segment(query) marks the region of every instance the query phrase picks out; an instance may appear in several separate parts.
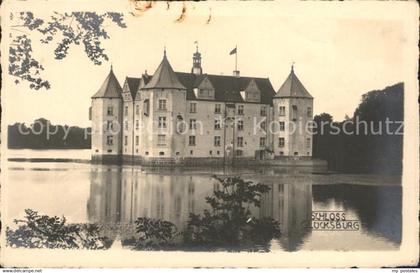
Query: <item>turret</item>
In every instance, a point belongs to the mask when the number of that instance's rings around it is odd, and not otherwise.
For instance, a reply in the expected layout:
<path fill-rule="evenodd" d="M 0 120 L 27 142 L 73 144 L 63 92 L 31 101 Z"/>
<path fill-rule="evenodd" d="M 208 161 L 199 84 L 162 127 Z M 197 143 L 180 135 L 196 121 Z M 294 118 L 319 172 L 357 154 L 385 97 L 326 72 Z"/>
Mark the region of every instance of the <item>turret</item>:
<path fill-rule="evenodd" d="M 179 80 L 172 68 L 167 58 L 165 49 L 163 59 L 150 80 L 145 86 L 140 89 L 140 99 L 143 103 L 143 122 L 144 130 L 141 131 L 142 146 L 140 144 L 139 155 L 147 159 L 152 157 L 167 158 L 172 158 L 180 156 L 184 153 L 185 135 L 177 133 L 177 117 L 185 115 L 186 101 L 186 88 Z"/>
<path fill-rule="evenodd" d="M 92 118 L 92 142 L 91 146 L 92 152 L 92 160 L 102 162 L 110 161 L 113 162 L 120 160 L 122 146 L 121 141 L 122 105 L 123 107 L 122 89 L 115 75 L 111 66 L 110 72 L 100 88 L 92 97 L 92 104 L 91 108 Z"/>
<path fill-rule="evenodd" d="M 200 75 L 202 74 L 201 59 L 201 54 L 198 50 L 198 45 L 196 45 L 196 51 L 193 55 L 193 65 L 192 70 L 191 72 L 196 75 Z"/>
<path fill-rule="evenodd" d="M 274 120 L 278 121 L 278 125 L 274 135 L 274 148 L 275 156 L 312 156 L 312 135 L 306 128 L 313 119 L 313 98 L 303 85 L 295 74 L 293 65 L 291 66 L 291 72 L 276 94 L 273 99 L 274 116 Z"/>

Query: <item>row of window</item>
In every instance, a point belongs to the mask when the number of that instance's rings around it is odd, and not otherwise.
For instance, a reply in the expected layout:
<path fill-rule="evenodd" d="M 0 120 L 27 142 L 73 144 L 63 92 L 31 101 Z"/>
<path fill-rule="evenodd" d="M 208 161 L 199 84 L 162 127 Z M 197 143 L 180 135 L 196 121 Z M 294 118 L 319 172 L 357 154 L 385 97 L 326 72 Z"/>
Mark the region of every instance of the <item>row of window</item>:
<path fill-rule="evenodd" d="M 159 99 L 158 102 L 158 110 L 166 110 L 167 108 L 167 104 L 165 99 Z M 297 105 L 292 105 L 292 119 L 296 119 L 298 114 L 298 110 Z M 189 112 L 192 113 L 196 113 L 197 109 L 197 103 L 190 103 L 190 107 Z M 279 106 L 279 116 L 285 116 L 286 114 L 286 107 L 284 106 Z M 240 115 L 244 115 L 244 105 L 238 105 L 237 108 L 237 114 Z M 267 114 L 267 110 L 266 106 L 261 106 L 260 113 L 261 116 L 266 116 Z M 221 104 L 215 104 L 215 111 L 213 111 L 217 114 L 221 114 Z M 114 107 L 110 106 L 107 109 L 107 115 L 113 116 L 113 108 Z M 307 117 L 312 117 L 312 109 L 311 107 L 307 107 Z M 140 106 L 136 104 L 136 115 L 140 114 Z M 124 115 L 127 116 L 128 114 L 128 106 L 125 106 L 124 111 Z"/>
<path fill-rule="evenodd" d="M 298 116 L 298 109 L 297 105 L 292 105 L 292 119 L 296 120 Z M 286 114 L 286 107 L 284 106 L 279 106 L 279 116 L 285 116 Z M 312 109 L 311 107 L 307 107 L 306 111 L 307 117 L 312 117 Z"/>
<path fill-rule="evenodd" d="M 167 118 L 165 117 L 158 117 L 158 128 L 163 129 L 167 128 Z M 192 130 L 197 129 L 197 123 L 196 119 L 190 119 L 189 122 L 189 129 Z M 221 128 L 221 120 L 219 119 L 215 119 L 214 122 L 214 129 L 216 130 L 220 130 Z M 244 123 L 242 120 L 238 120 L 237 123 L 237 130 L 240 131 L 244 130 Z M 106 128 L 108 131 L 113 130 L 113 126 L 114 122 L 108 119 Z M 279 131 L 285 131 L 285 122 L 280 121 L 279 123 L 278 121 L 279 127 Z M 260 127 L 264 130 L 266 130 L 266 122 L 264 121 L 260 123 Z M 139 120 L 135 120 L 135 129 L 139 129 Z M 129 129 L 128 125 L 128 121 L 124 121 L 124 126 L 125 130 Z"/>
<path fill-rule="evenodd" d="M 159 146 L 165 146 L 166 144 L 166 135 L 158 135 L 157 144 Z M 220 147 L 221 145 L 221 137 L 219 136 L 215 136 L 214 139 L 214 146 L 216 147 Z M 189 136 L 189 146 L 195 146 L 196 144 L 196 136 Z M 285 145 L 285 140 L 282 136 L 278 140 L 278 147 L 282 149 Z M 244 145 L 243 137 L 237 137 L 237 147 L 243 147 Z M 113 143 L 113 136 L 107 136 L 107 145 L 112 147 Z M 260 137 L 260 147 L 265 147 L 266 143 L 266 138 L 262 137 L 261 139 Z M 306 142 L 306 148 L 310 148 L 311 146 L 311 139 L 307 137 Z M 128 136 L 124 136 L 124 145 L 128 145 Z M 139 145 L 139 136 L 135 136 L 135 145 Z"/>

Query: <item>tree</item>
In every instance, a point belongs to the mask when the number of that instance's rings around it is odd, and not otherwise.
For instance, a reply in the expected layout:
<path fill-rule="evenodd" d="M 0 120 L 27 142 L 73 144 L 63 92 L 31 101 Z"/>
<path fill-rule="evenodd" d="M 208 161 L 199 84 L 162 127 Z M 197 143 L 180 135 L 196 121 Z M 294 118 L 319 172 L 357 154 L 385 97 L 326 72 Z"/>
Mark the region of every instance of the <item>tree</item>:
<path fill-rule="evenodd" d="M 49 44 L 53 42 L 57 42 L 57 46 L 54 51 L 54 55 L 55 59 L 60 60 L 66 57 L 71 46 L 77 46 L 82 45 L 87 56 L 95 65 L 100 65 L 104 60 L 107 61 L 108 57 L 101 45 L 101 41 L 110 38 L 105 26 L 105 22 L 111 22 L 122 28 L 127 27 L 124 22 L 122 13 L 110 12 L 99 14 L 95 12 L 81 12 L 61 13 L 55 12 L 50 16 L 48 21 L 37 17 L 31 12 L 10 13 L 10 19 L 13 23 L 10 36 L 12 41 L 9 48 L 9 74 L 15 77 L 15 83 L 17 84 L 23 81 L 29 82 L 29 88 L 37 90 L 44 88 L 49 89 L 51 86 L 48 80 L 45 79 L 40 75 L 44 68 L 38 60 L 33 56 L 32 45 L 32 39 L 35 37 L 34 32 L 40 34 L 39 42 Z"/>

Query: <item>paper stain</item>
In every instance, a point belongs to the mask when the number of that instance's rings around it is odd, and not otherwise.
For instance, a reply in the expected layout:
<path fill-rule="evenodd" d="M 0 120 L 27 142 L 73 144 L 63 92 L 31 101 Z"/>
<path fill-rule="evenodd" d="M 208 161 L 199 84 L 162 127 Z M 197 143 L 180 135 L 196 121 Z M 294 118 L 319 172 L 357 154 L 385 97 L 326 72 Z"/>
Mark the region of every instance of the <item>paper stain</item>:
<path fill-rule="evenodd" d="M 181 13 L 181 14 L 178 19 L 177 19 L 174 21 L 179 23 L 184 21 L 186 17 L 186 13 L 187 9 L 184 1 L 183 3 L 183 7 Z"/>
<path fill-rule="evenodd" d="M 142 14 L 153 7 L 153 1 L 146 1 L 133 0 L 129 0 L 129 2 L 133 7 L 133 11 L 132 11 L 129 13 L 135 17 L 141 16 Z"/>
<path fill-rule="evenodd" d="M 210 7 L 210 13 L 208 18 L 206 24 L 210 24 L 212 17 L 212 11 Z"/>

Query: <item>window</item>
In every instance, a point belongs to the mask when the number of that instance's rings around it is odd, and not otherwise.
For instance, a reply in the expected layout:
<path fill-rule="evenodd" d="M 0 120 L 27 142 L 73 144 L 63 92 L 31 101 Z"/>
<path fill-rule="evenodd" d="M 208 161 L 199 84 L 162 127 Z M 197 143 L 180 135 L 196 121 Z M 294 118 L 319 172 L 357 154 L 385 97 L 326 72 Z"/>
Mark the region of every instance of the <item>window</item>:
<path fill-rule="evenodd" d="M 107 136 L 107 145 L 112 146 L 113 144 L 113 136 Z"/>
<path fill-rule="evenodd" d="M 241 150 L 236 150 L 236 156 L 243 156 L 243 151 Z"/>
<path fill-rule="evenodd" d="M 125 106 L 124 111 L 124 115 L 127 116 L 128 114 L 128 106 Z"/>
<path fill-rule="evenodd" d="M 306 140 L 306 148 L 311 148 L 311 140 L 312 139 L 308 138 Z"/>
<path fill-rule="evenodd" d="M 159 135 L 158 136 L 158 141 L 157 145 L 160 146 L 165 146 L 166 144 L 166 135 L 161 134 Z"/>
<path fill-rule="evenodd" d="M 239 131 L 243 130 L 243 120 L 239 120 L 238 119 L 237 128 Z"/>
<path fill-rule="evenodd" d="M 190 155 L 193 155 L 193 150 L 190 150 Z"/>
<path fill-rule="evenodd" d="M 195 136 L 189 136 L 189 146 L 195 146 L 196 144 L 196 140 Z"/>
<path fill-rule="evenodd" d="M 139 115 L 140 111 L 140 105 L 136 105 L 136 114 Z"/>
<path fill-rule="evenodd" d="M 265 147 L 266 142 L 266 138 L 265 137 L 261 137 L 260 140 L 260 147 Z"/>
<path fill-rule="evenodd" d="M 215 113 L 221 113 L 221 104 L 215 104 Z"/>
<path fill-rule="evenodd" d="M 279 140 L 279 147 L 282 148 L 285 146 L 285 139 L 282 137 L 280 137 Z"/>
<path fill-rule="evenodd" d="M 196 119 L 190 119 L 189 122 L 189 129 L 196 129 Z"/>
<path fill-rule="evenodd" d="M 164 154 L 163 150 L 162 152 L 161 150 L 159 153 L 160 156 L 163 156 Z"/>
<path fill-rule="evenodd" d="M 136 125 L 136 129 L 139 129 L 139 120 L 137 120 L 135 121 Z"/>
<path fill-rule="evenodd" d="M 243 115 L 244 113 L 244 106 L 242 105 L 238 105 L 237 112 L 238 115 Z"/>
<path fill-rule="evenodd" d="M 221 128 L 221 123 L 220 125 L 221 121 L 220 119 L 215 119 L 214 124 L 214 129 L 216 130 L 220 130 Z"/>
<path fill-rule="evenodd" d="M 220 151 L 215 152 L 218 154 L 216 155 L 220 155 Z"/>
<path fill-rule="evenodd" d="M 210 149 L 209 154 L 212 155 L 212 150 L 211 151 Z"/>
<path fill-rule="evenodd" d="M 307 109 L 307 117 L 312 117 L 312 109 L 313 108 L 309 107 Z"/>
<path fill-rule="evenodd" d="M 261 130 L 262 128 L 265 132 L 266 128 L 266 122 L 264 121 L 260 123 Z"/>
<path fill-rule="evenodd" d="M 285 131 L 285 122 L 279 122 L 279 130 L 281 131 Z"/>
<path fill-rule="evenodd" d="M 279 106 L 279 116 L 285 116 L 286 111 L 285 110 L 285 106 Z"/>
<path fill-rule="evenodd" d="M 135 139 L 135 145 L 139 145 L 139 136 L 136 136 Z"/>
<path fill-rule="evenodd" d="M 266 106 L 261 106 L 260 113 L 261 116 L 266 116 Z"/>
<path fill-rule="evenodd" d="M 144 104 L 144 115 L 148 116 L 149 114 L 150 108 L 150 104 L 149 99 L 145 99 Z"/>
<path fill-rule="evenodd" d="M 124 145 L 127 145 L 128 143 L 128 136 L 125 136 L 124 139 Z"/>
<path fill-rule="evenodd" d="M 221 137 L 219 136 L 215 136 L 214 139 L 214 146 L 221 146 Z"/>
<path fill-rule="evenodd" d="M 166 110 L 166 100 L 164 99 L 159 99 L 158 104 L 158 109 L 161 110 Z"/>
<path fill-rule="evenodd" d="M 149 154 L 149 152 L 147 151 L 145 151 L 145 155 L 148 156 Z"/>
<path fill-rule="evenodd" d="M 108 116 L 112 116 L 113 114 L 113 107 L 112 106 L 108 106 L 107 109 L 107 114 Z"/>
<path fill-rule="evenodd" d="M 125 130 L 128 130 L 128 121 L 125 121 Z"/>
<path fill-rule="evenodd" d="M 166 117 L 158 117 L 158 128 L 166 128 Z"/>
<path fill-rule="evenodd" d="M 107 127 L 106 127 L 108 131 L 114 130 L 113 129 L 113 121 L 109 121 L 108 119 L 107 123 Z"/>
<path fill-rule="evenodd" d="M 243 137 L 237 137 L 237 146 L 239 147 L 243 147 Z"/>
<path fill-rule="evenodd" d="M 196 113 L 196 103 L 190 103 L 190 113 Z"/>
<path fill-rule="evenodd" d="M 292 120 L 295 121 L 297 120 L 298 112 L 298 110 L 297 105 L 292 105 Z"/>

